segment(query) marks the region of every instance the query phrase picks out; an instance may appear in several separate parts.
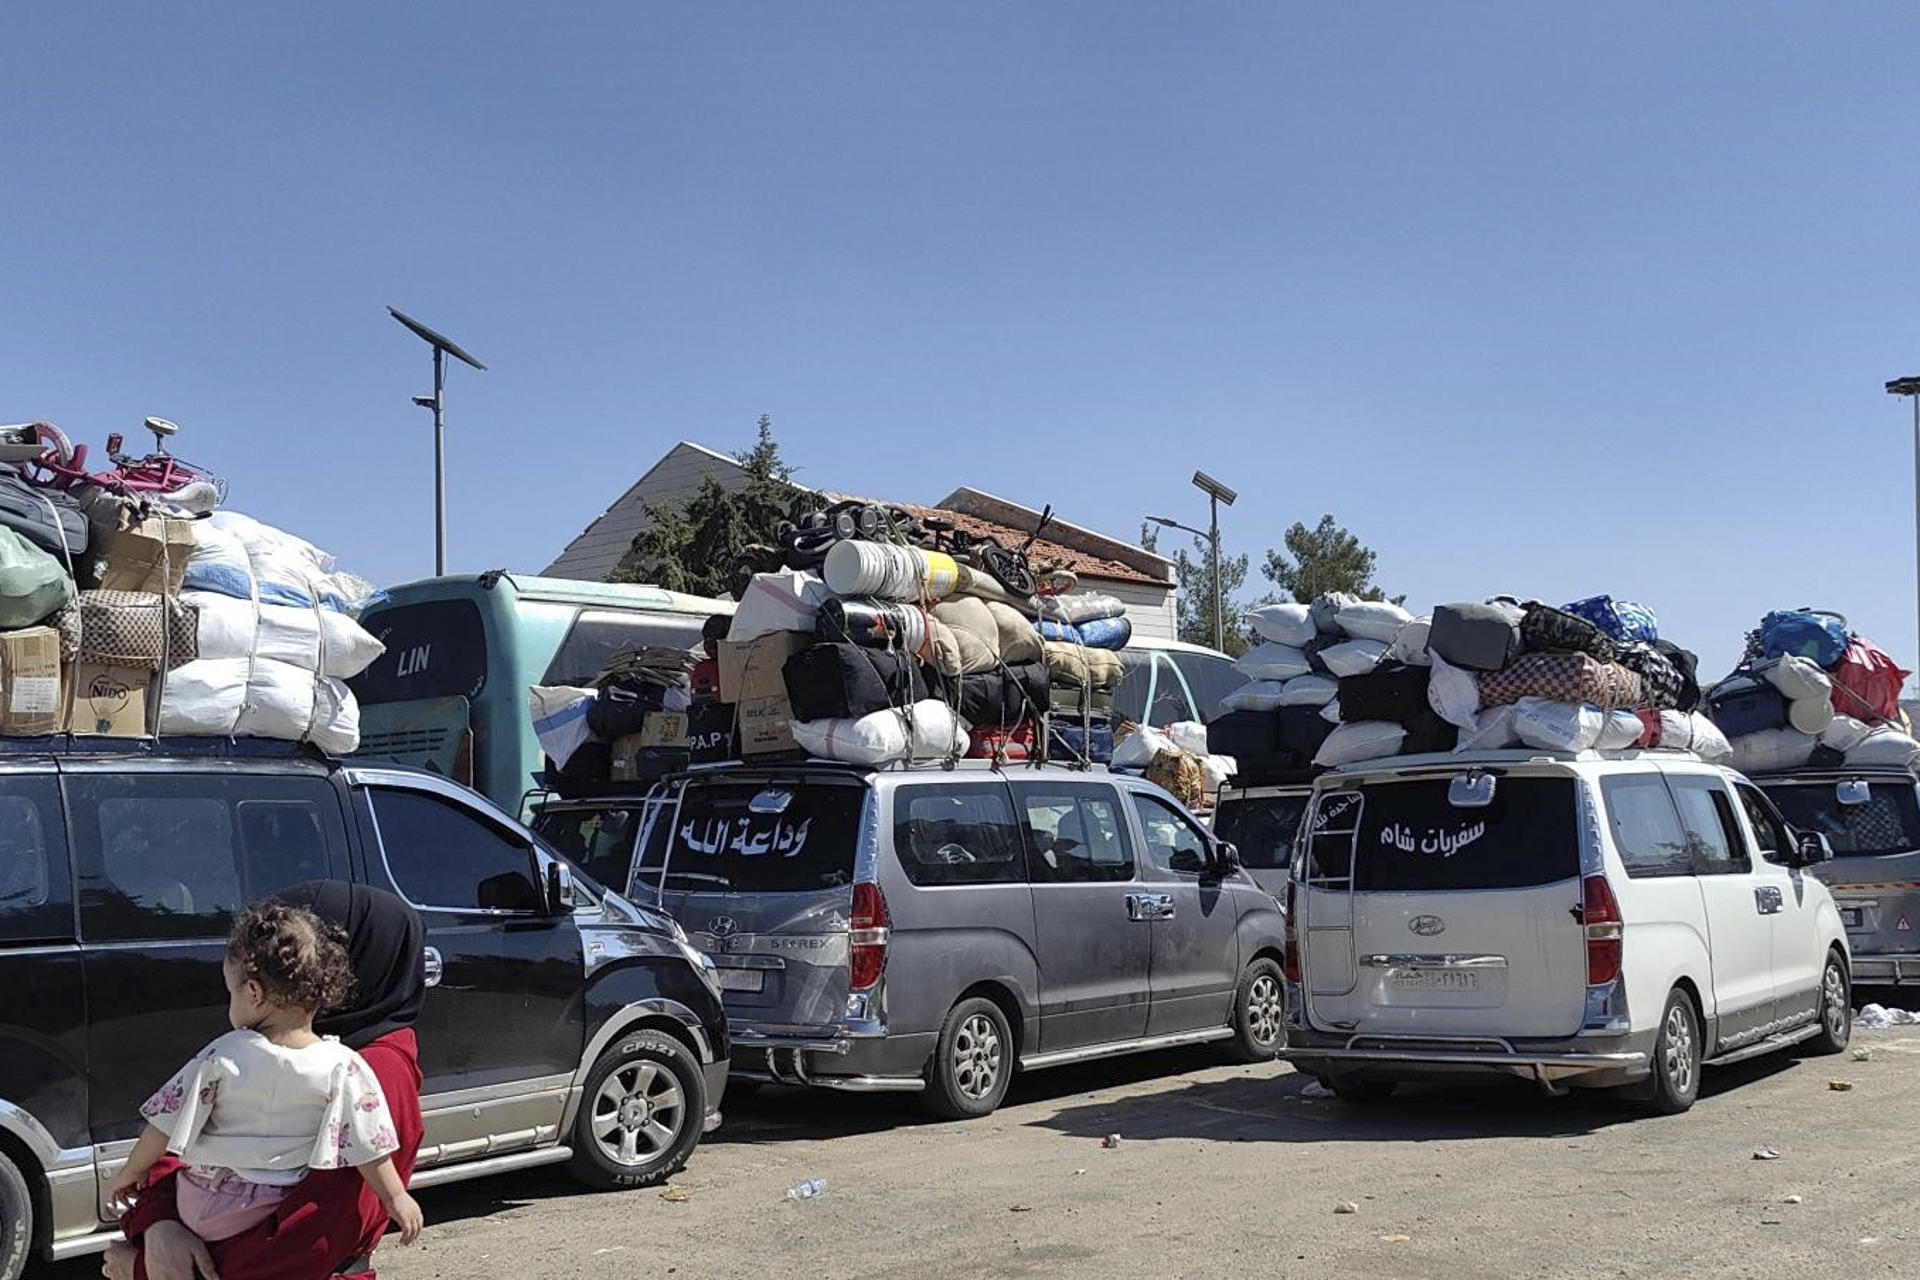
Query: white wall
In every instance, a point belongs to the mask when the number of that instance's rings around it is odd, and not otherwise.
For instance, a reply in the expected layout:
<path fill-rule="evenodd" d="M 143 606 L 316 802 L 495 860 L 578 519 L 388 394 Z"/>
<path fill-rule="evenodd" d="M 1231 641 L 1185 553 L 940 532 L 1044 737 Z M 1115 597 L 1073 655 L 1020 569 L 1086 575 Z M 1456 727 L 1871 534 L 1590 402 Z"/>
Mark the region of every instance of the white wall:
<path fill-rule="evenodd" d="M 1083 577 L 1079 590 L 1107 592 L 1122 600 L 1127 606 L 1127 614 L 1136 635 L 1165 639 L 1177 639 L 1177 616 L 1175 595 L 1170 585 L 1163 587 L 1134 582 L 1125 582 Z"/>
<path fill-rule="evenodd" d="M 731 490 L 745 486 L 746 474 L 734 461 L 684 443 L 677 445 L 623 495 L 612 507 L 583 531 L 543 573 L 548 576 L 601 582 L 618 565 L 637 533 L 647 526 L 647 506 L 677 507 L 695 495 L 709 476 Z"/>

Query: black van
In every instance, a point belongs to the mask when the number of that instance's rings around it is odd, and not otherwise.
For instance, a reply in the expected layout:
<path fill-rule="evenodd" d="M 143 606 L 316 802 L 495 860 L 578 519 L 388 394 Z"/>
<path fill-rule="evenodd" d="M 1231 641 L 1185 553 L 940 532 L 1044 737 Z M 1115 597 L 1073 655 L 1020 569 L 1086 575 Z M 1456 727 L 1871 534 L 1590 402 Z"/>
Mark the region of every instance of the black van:
<path fill-rule="evenodd" d="M 329 877 L 397 891 L 426 922 L 426 998 L 418 1024 L 425 1128 L 414 1188 L 565 1160 L 586 1183 L 609 1188 L 658 1182 L 679 1169 L 718 1117 L 731 1049 L 714 966 L 669 919 L 604 890 L 475 793 L 430 773 L 336 763 L 290 745 L 239 741 L 0 740 L 0 1280 L 16 1280 L 31 1256 L 60 1260 L 104 1248 L 115 1236 L 101 1197 L 140 1132 L 140 1101 L 228 1023 L 220 963 L 232 913 L 242 905 L 299 882 Z"/>

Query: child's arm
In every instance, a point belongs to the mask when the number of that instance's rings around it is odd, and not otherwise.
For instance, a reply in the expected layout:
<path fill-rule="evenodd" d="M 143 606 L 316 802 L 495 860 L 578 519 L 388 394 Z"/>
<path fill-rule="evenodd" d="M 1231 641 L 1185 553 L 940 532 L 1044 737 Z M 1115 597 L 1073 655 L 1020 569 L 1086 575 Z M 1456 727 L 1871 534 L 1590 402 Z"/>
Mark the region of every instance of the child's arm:
<path fill-rule="evenodd" d="M 147 1174 L 160 1157 L 165 1154 L 169 1140 L 167 1134 L 149 1123 L 144 1129 L 123 1167 L 108 1189 L 108 1205 L 118 1210 L 124 1210 L 130 1193 L 142 1185 Z"/>
<path fill-rule="evenodd" d="M 411 1245 L 423 1227 L 423 1215 L 419 1206 L 406 1190 L 389 1156 L 383 1156 L 378 1160 L 358 1166 L 360 1173 L 379 1198 L 394 1223 L 400 1228 L 402 1245 Z"/>

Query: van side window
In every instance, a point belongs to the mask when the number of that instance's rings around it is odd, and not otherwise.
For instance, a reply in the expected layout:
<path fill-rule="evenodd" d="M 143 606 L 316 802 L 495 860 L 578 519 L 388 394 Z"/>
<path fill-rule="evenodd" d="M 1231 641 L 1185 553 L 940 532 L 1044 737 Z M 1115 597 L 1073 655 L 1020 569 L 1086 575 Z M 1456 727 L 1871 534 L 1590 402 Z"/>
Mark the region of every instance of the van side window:
<path fill-rule="evenodd" d="M 374 812 L 387 865 L 404 897 L 418 908 L 460 911 L 540 912 L 544 904 L 532 848 L 460 807 L 431 794 L 375 787 L 371 792 Z"/>
<path fill-rule="evenodd" d="M 1021 835 L 1004 783 L 982 786 L 951 785 L 902 787 L 894 792 L 895 853 L 910 883 L 922 887 L 1024 882 Z"/>
<path fill-rule="evenodd" d="M 1111 787 L 1095 784 L 1019 784 L 1016 791 L 1023 818 L 1029 858 L 1029 878 L 1035 883 L 1075 883 L 1126 882 L 1134 877 L 1133 855 L 1121 811 Z"/>
<path fill-rule="evenodd" d="M 1700 875 L 1744 874 L 1752 871 L 1751 860 L 1741 837 L 1726 790 L 1713 779 L 1677 776 L 1668 778 L 1686 831 L 1694 866 L 1694 873 Z"/>
<path fill-rule="evenodd" d="M 1186 818 L 1156 797 L 1133 792 L 1132 800 L 1143 831 L 1148 856 L 1157 867 L 1178 874 L 1197 877 L 1205 872 L 1208 861 L 1208 841 Z"/>
<path fill-rule="evenodd" d="M 0 776 L 0 944 L 48 939 L 71 939 L 72 923 L 61 814 L 57 782 L 52 776 Z"/>
<path fill-rule="evenodd" d="M 81 871 L 83 933 L 90 941 L 223 937 L 237 909 L 304 880 L 344 877 L 344 826 L 336 793 L 325 778 L 169 773 L 72 776 L 67 785 L 74 820 L 73 837 Z"/>
<path fill-rule="evenodd" d="M 1660 775 L 1651 773 L 1607 776 L 1599 782 L 1615 845 L 1630 877 L 1686 876 L 1694 870 L 1688 837 L 1667 786 Z"/>
<path fill-rule="evenodd" d="M 1737 790 L 1755 835 L 1761 856 L 1770 863 L 1784 864 L 1795 846 L 1781 820 L 1771 805 L 1757 789 L 1746 785 L 1738 785 Z"/>

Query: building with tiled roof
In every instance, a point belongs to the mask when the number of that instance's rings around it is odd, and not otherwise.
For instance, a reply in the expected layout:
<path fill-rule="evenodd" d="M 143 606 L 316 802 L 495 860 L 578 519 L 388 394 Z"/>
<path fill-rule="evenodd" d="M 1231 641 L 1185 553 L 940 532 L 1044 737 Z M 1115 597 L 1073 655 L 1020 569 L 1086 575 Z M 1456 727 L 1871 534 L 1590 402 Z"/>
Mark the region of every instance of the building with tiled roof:
<path fill-rule="evenodd" d="M 1178 634 L 1173 562 L 1133 544 L 1054 517 L 1028 553 L 1038 570 L 1067 569 L 1080 577 L 1081 589 L 1109 592 L 1125 602 L 1137 636 L 1172 639 Z M 646 527 L 648 506 L 678 506 L 693 496 L 708 477 L 731 489 L 744 483 L 744 473 L 736 460 L 696 444 L 681 441 L 631 486 L 618 500 L 583 530 L 544 572 L 546 576 L 603 581 L 620 562 L 636 534 Z M 974 537 L 992 536 L 1009 546 L 1023 545 L 1040 520 L 1041 511 L 970 487 L 960 487 L 933 506 L 891 501 L 921 518 L 943 516 Z M 821 495 L 833 501 L 850 495 L 820 488 Z"/>

